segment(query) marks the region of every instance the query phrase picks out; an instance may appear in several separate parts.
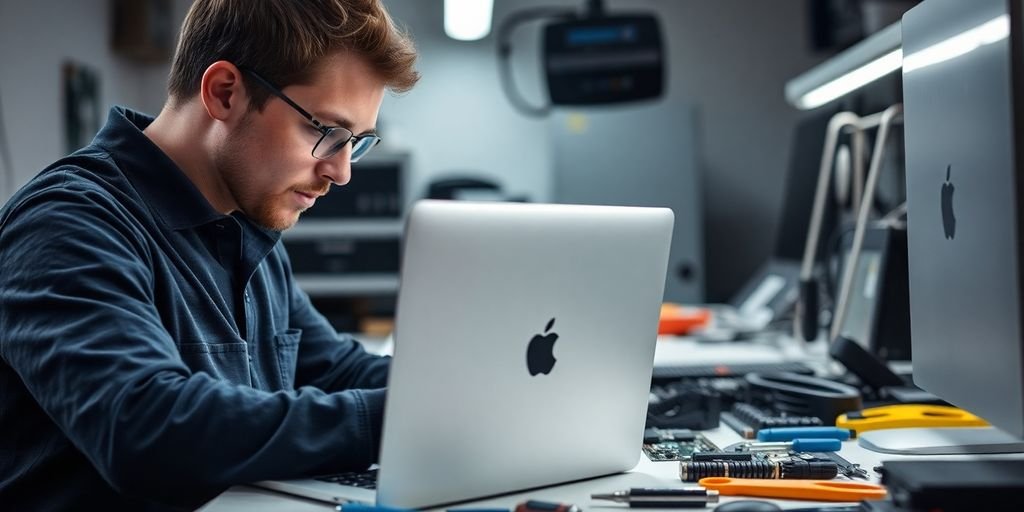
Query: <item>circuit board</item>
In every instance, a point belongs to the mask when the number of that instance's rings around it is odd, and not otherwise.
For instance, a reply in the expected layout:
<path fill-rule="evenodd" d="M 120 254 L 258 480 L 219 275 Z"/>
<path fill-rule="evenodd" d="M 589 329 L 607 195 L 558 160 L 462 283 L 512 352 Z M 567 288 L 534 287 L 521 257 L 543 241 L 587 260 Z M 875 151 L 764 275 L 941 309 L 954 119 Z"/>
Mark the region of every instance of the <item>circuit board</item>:
<path fill-rule="evenodd" d="M 663 429 L 649 428 L 645 432 L 642 450 L 651 461 L 681 461 L 690 460 L 692 454 L 696 452 L 711 452 L 720 450 L 701 434 L 688 429 Z"/>

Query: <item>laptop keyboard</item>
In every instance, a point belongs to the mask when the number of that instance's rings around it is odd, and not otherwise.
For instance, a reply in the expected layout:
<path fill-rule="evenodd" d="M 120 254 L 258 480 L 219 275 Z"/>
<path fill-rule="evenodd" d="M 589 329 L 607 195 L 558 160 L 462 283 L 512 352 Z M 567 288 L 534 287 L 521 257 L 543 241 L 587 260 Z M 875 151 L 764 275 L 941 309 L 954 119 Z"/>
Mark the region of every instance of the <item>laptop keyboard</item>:
<path fill-rule="evenodd" d="M 812 368 L 801 362 L 792 361 L 793 362 L 762 363 L 750 363 L 709 365 L 675 366 L 655 367 L 653 371 L 652 380 L 657 381 L 696 378 L 734 377 L 741 377 L 749 373 L 795 372 L 799 374 L 810 375 L 814 373 Z"/>
<path fill-rule="evenodd" d="M 372 490 L 376 489 L 377 481 L 377 469 L 365 470 L 367 471 L 348 472 L 322 476 L 313 478 L 316 480 L 347 486 L 357 487 Z"/>

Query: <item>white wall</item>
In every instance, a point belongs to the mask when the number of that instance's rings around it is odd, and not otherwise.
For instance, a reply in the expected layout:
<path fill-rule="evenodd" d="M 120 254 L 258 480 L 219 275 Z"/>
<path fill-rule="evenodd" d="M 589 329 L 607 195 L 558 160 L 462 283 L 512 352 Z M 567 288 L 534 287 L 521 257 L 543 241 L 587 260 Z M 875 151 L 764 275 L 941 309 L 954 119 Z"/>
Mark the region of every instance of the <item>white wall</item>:
<path fill-rule="evenodd" d="M 661 18 L 669 60 L 668 94 L 696 107 L 699 166 L 703 185 L 708 299 L 722 300 L 770 253 L 788 157 L 790 132 L 799 114 L 783 103 L 783 82 L 816 64 L 822 57 L 808 54 L 805 0 L 607 0 L 609 10 L 655 11 Z M 444 37 L 442 27 L 442 0 L 384 0 L 395 17 L 410 28 L 420 49 L 421 83 L 408 95 L 387 97 L 380 116 L 381 133 L 392 148 L 412 150 L 412 194 L 421 194 L 431 177 L 450 171 L 478 171 L 502 181 L 509 193 L 545 202 L 552 195 L 552 160 L 545 121 L 526 118 L 514 111 L 500 90 L 494 34 L 478 42 L 457 42 Z M 144 66 L 123 61 L 109 51 L 109 0 L 0 0 L 0 98 L 16 171 L 16 182 L 19 186 L 64 152 L 59 72 L 62 60 L 69 57 L 97 68 L 101 75 L 103 104 L 123 104 L 155 114 L 165 99 L 165 77 L 170 65 Z M 542 102 L 538 52 L 539 24 L 532 24 L 516 33 L 515 75 L 524 94 L 533 101 Z M 532 6 L 580 7 L 585 0 L 496 0 L 495 19 L 498 24 L 512 11 Z M 179 26 L 190 1 L 175 0 L 175 26 Z M 0 199 L 13 191 L 0 188 Z M 631 127 L 656 130 L 657 126 Z"/>
<path fill-rule="evenodd" d="M 20 186 L 40 170 L 65 152 L 62 100 L 61 66 L 68 59 L 99 71 L 101 85 L 100 98 L 101 106 L 116 103 L 152 110 L 162 104 L 163 78 L 159 78 L 159 93 L 152 94 L 153 76 L 166 76 L 165 66 L 139 65 L 114 56 L 109 47 L 111 15 L 108 0 L 48 0 L 40 2 L 17 0 L 0 0 L 0 98 L 3 108 L 3 119 L 15 173 L 15 185 Z M 5 199 L 13 193 L 5 180 L 0 180 L 0 198 Z M 101 123 L 106 117 L 106 106 L 101 108 Z"/>

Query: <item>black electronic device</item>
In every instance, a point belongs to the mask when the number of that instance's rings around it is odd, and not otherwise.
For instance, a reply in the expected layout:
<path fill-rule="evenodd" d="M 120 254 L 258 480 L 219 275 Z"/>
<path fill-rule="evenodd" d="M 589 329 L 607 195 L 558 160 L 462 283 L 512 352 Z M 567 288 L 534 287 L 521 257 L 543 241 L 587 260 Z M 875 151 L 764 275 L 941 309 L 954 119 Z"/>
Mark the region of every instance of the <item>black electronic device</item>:
<path fill-rule="evenodd" d="M 887 487 L 893 503 L 906 510 L 940 510 L 944 512 L 972 512 L 980 508 L 986 511 L 1024 511 L 1024 460 L 1003 460 L 884 460 L 881 469 L 881 483 Z"/>
<path fill-rule="evenodd" d="M 753 373 L 746 376 L 748 387 L 748 402 L 758 404 L 770 404 L 775 411 L 797 416 L 811 416 L 819 418 L 826 425 L 835 425 L 835 420 L 842 413 L 862 409 L 862 394 L 856 389 L 848 385 L 818 377 L 785 372 L 759 374 Z"/>
<path fill-rule="evenodd" d="M 540 117 L 550 114 L 552 106 L 563 105 L 575 106 L 611 104 L 658 98 L 663 94 L 665 75 L 665 60 L 660 25 L 656 16 L 640 13 L 606 13 L 602 0 L 586 0 L 586 9 L 581 14 L 572 9 L 539 7 L 511 13 L 497 29 L 499 70 L 503 88 L 513 107 L 525 115 Z M 543 64 L 549 98 L 547 105 L 532 105 L 522 97 L 515 85 L 511 72 L 512 32 L 518 26 L 537 19 L 548 20 L 541 43 Z"/>
<path fill-rule="evenodd" d="M 897 374 L 881 359 L 856 342 L 841 335 L 830 343 L 829 350 L 829 355 L 844 366 L 849 372 L 855 376 L 870 390 L 866 392 L 872 401 L 884 403 L 945 404 L 940 398 L 912 385 Z"/>
<path fill-rule="evenodd" d="M 341 220 L 364 219 L 401 219 L 404 209 L 404 174 L 407 164 L 405 155 L 395 155 L 381 154 L 368 157 L 352 165 L 353 178 L 345 186 L 332 188 L 328 194 L 318 200 L 315 205 L 303 214 L 302 220 L 318 219 Z"/>
<path fill-rule="evenodd" d="M 797 300 L 800 268 L 799 261 L 773 258 L 762 265 L 745 285 L 733 296 L 729 302 L 746 322 L 766 328 L 774 323 L 791 316 Z"/>
<path fill-rule="evenodd" d="M 400 265 L 400 238 L 392 236 L 360 235 L 332 235 L 328 230 L 322 238 L 285 239 L 285 245 L 289 254 L 294 274 L 360 274 L 397 273 Z"/>
<path fill-rule="evenodd" d="M 747 402 L 734 403 L 730 410 L 721 413 L 721 420 L 745 439 L 755 439 L 759 430 L 766 428 L 793 427 L 805 427 L 820 426 L 825 423 L 817 416 L 796 415 L 785 412 L 770 411 L 768 407 L 759 407 Z"/>
<path fill-rule="evenodd" d="M 681 381 L 668 385 L 652 387 L 649 401 L 646 424 L 647 427 L 704 430 L 718 428 L 720 412 L 722 407 L 722 396 L 717 390 L 693 381 Z"/>
<path fill-rule="evenodd" d="M 911 361 L 909 297 L 907 254 L 907 229 L 894 226 L 877 226 L 866 229 L 846 306 L 846 312 L 839 334 L 848 339 L 856 341 L 883 360 L 892 361 Z M 843 254 L 849 254 L 854 236 L 852 231 L 842 238 Z"/>
<path fill-rule="evenodd" d="M 777 229 L 773 258 L 799 266 L 804 253 L 817 184 L 820 161 L 829 121 L 839 110 L 833 107 L 823 107 L 803 114 L 791 133 L 791 141 L 780 214 L 777 221 Z M 823 255 L 828 253 L 828 244 L 838 227 L 841 207 L 833 193 L 824 197 L 822 216 L 822 233 L 818 240 L 816 254 Z"/>
<path fill-rule="evenodd" d="M 866 385 L 876 390 L 893 386 L 905 386 L 906 382 L 882 361 L 853 340 L 841 336 L 832 342 L 829 348 L 829 355 L 844 365 L 849 371 L 855 375 Z"/>
<path fill-rule="evenodd" d="M 501 187 L 495 182 L 481 178 L 461 176 L 462 177 L 449 177 L 432 181 L 428 186 L 427 195 L 427 199 L 460 199 L 462 194 L 467 191 L 476 192 L 482 191 L 497 195 L 501 192 Z"/>
<path fill-rule="evenodd" d="M 301 279 L 312 275 L 320 276 L 317 281 L 319 288 L 306 291 L 318 295 L 332 295 L 326 276 L 336 280 L 349 277 L 388 276 L 388 292 L 394 291 L 400 264 L 400 250 L 404 204 L 403 187 L 408 156 L 403 154 L 381 153 L 354 164 L 352 180 L 343 187 L 335 187 L 304 214 L 296 226 L 284 233 L 283 242 L 289 253 L 294 273 Z"/>
<path fill-rule="evenodd" d="M 652 375 L 652 381 L 656 383 L 664 383 L 681 379 L 710 379 L 743 377 L 749 373 L 782 372 L 788 372 L 806 375 L 812 375 L 815 371 L 805 363 L 797 361 L 788 361 L 786 362 L 757 363 L 715 364 L 703 364 L 668 366 L 655 366 Z"/>
<path fill-rule="evenodd" d="M 399 277 L 405 199 L 404 195 L 408 156 L 404 153 L 381 151 L 370 155 L 352 166 L 352 179 L 344 186 L 334 188 L 303 215 L 294 227 L 282 233 L 282 243 L 288 252 L 296 282 L 309 295 L 315 306 L 331 323 L 336 330 L 365 332 L 371 319 L 385 319 L 383 329 L 388 329 L 387 320 L 393 317 Z"/>
<path fill-rule="evenodd" d="M 615 103 L 655 98 L 661 96 L 664 86 L 664 59 L 660 28 L 657 18 L 651 15 L 639 14 L 621 15 L 593 15 L 585 18 L 552 22 L 544 28 L 543 53 L 549 95 L 552 105 L 585 105 Z"/>

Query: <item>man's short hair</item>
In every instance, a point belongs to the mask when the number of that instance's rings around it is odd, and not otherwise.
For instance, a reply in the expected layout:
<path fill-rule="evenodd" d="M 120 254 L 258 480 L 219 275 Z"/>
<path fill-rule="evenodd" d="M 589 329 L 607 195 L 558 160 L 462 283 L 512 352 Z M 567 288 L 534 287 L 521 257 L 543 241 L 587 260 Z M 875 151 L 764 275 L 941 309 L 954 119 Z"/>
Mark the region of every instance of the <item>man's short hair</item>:
<path fill-rule="evenodd" d="M 198 93 L 205 70 L 215 61 L 226 60 L 239 67 L 252 69 L 279 87 L 309 83 L 324 56 L 340 51 L 349 51 L 362 57 L 393 92 L 406 92 L 420 79 L 414 68 L 416 50 L 408 35 L 397 27 L 379 0 L 196 0 L 189 10 L 182 27 L 169 78 L 168 89 L 172 105 L 183 103 Z M 261 110 L 271 94 L 264 88 L 251 85 L 249 76 L 243 76 L 251 100 L 250 109 Z"/>

